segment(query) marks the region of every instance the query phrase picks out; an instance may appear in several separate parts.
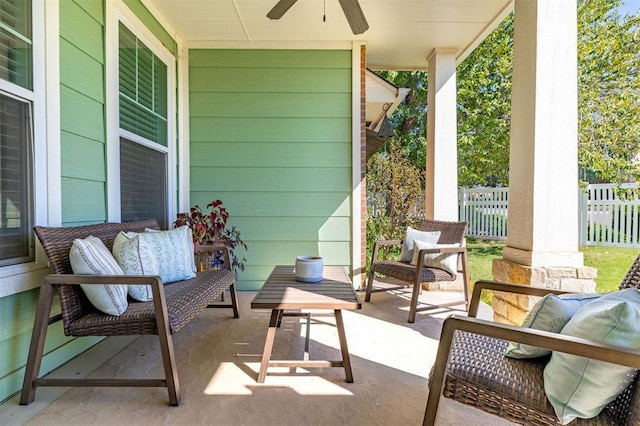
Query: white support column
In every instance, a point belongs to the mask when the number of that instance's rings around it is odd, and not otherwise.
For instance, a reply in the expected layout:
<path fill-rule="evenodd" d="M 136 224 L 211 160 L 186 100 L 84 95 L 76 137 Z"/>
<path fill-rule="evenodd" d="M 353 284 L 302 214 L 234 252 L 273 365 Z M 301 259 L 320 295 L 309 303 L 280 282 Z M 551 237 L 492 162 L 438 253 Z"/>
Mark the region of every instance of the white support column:
<path fill-rule="evenodd" d="M 509 225 L 507 245 L 504 251 L 504 258 L 521 264 L 533 266 L 583 266 L 583 259 L 578 247 L 577 95 L 577 8 L 575 0 L 515 0 L 514 54 L 509 189 Z"/>
<path fill-rule="evenodd" d="M 427 59 L 429 64 L 428 75 L 428 88 L 427 147 L 426 182 L 425 213 L 428 219 L 458 221 L 457 136 L 456 107 L 456 49 L 436 49 Z"/>
<path fill-rule="evenodd" d="M 578 249 L 577 90 L 577 8 L 575 0 L 515 0 L 514 55 L 512 97 L 509 184 L 508 226 L 507 245 L 502 253 L 504 258 L 493 261 L 493 279 L 528 285 L 574 291 L 595 292 L 596 269 L 584 267 L 582 254 Z M 495 320 L 519 325 L 535 301 L 531 298 L 495 292 L 492 306 Z"/>

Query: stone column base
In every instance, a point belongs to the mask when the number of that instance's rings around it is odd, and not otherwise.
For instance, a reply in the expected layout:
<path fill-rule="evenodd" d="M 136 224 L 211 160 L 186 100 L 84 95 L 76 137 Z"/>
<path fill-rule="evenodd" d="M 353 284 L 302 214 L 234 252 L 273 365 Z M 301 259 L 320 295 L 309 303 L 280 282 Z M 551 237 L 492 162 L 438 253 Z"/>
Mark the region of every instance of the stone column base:
<path fill-rule="evenodd" d="M 590 267 L 532 267 L 516 263 L 503 259 L 494 259 L 492 269 L 494 280 L 574 292 L 595 292 L 596 284 L 594 280 L 597 276 L 597 269 Z M 520 325 L 529 311 L 539 299 L 538 297 L 499 292 L 494 292 L 492 305 L 494 313 L 494 320 L 506 324 Z"/>

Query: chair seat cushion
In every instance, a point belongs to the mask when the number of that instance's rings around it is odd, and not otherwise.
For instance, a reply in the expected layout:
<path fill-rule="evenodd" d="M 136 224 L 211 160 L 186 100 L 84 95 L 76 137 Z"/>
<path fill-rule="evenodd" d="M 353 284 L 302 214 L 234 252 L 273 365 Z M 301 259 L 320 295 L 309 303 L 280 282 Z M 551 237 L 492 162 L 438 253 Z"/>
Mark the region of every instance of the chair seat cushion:
<path fill-rule="evenodd" d="M 371 270 L 389 277 L 395 278 L 406 282 L 412 284 L 414 280 L 417 270 L 416 266 L 407 263 L 396 261 L 384 260 L 382 261 L 376 262 L 372 265 Z M 454 281 L 456 276 L 444 270 L 435 268 L 425 268 L 422 271 L 421 282 Z"/>
<path fill-rule="evenodd" d="M 548 357 L 522 360 L 502 356 L 509 342 L 490 337 L 457 331 L 452 344 L 450 359 L 446 375 L 443 396 L 474 406 L 519 424 L 557 425 L 557 418 L 553 409 L 546 397 L 544 389 L 543 371 Z M 628 408 L 628 401 L 633 390 L 632 385 L 620 397 L 613 402 L 596 418 L 587 420 L 577 419 L 572 425 L 614 425 L 625 424 L 620 419 L 624 419 Z M 613 417 L 616 412 L 621 418 Z"/>
<path fill-rule="evenodd" d="M 230 270 L 208 270 L 197 273 L 195 278 L 163 286 L 165 294 L 171 335 L 179 330 L 208 305 L 216 302 L 219 297 L 235 280 L 235 276 Z M 123 314 L 118 317 L 105 315 L 98 312 L 91 312 L 70 323 L 67 334 L 72 336 L 133 335 L 158 334 L 153 301 L 148 302 L 131 302 Z"/>

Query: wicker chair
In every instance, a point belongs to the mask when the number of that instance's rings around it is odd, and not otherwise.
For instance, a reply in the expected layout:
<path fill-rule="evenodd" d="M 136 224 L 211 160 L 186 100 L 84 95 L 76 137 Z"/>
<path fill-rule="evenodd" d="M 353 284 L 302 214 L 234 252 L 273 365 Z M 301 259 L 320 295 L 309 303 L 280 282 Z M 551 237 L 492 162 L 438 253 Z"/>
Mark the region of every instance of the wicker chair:
<path fill-rule="evenodd" d="M 421 250 L 419 255 L 421 259 L 426 253 L 459 253 L 459 269 L 463 274 L 464 301 L 452 302 L 436 306 L 432 305 L 418 309 L 418 297 L 421 291 L 421 284 L 427 282 L 456 281 L 456 275 L 441 269 L 424 267 L 422 262 L 417 262 L 417 266 L 395 260 L 378 260 L 379 247 L 386 246 L 401 245 L 404 241 L 396 240 L 377 241 L 374 245 L 366 290 L 365 302 L 370 302 L 372 293 L 375 292 L 395 290 L 406 287 L 413 287 L 408 322 L 413 324 L 417 312 L 444 306 L 460 305 L 465 302 L 465 309 L 468 305 L 469 295 L 469 280 L 467 254 L 464 244 L 464 236 L 468 222 L 453 222 L 430 220 L 422 220 L 416 230 L 429 232 L 436 231 L 442 232 L 437 244 L 450 244 L 461 243 L 462 247 L 457 247 Z M 375 288 L 373 284 L 375 274 L 393 278 L 400 283 L 396 286 Z"/>
<path fill-rule="evenodd" d="M 205 308 L 213 307 L 232 308 L 235 319 L 239 317 L 235 285 L 235 275 L 229 270 L 223 269 L 198 272 L 195 278 L 166 285 L 156 276 L 132 276 L 74 275 L 69 260 L 69 252 L 74 239 L 92 235 L 99 238 L 111 250 L 116 235 L 121 231 L 144 232 L 145 228 L 160 229 L 155 219 L 126 223 L 110 223 L 73 227 L 36 227 L 35 231 L 47 255 L 53 274 L 46 276 L 42 281 L 20 403 L 25 406 L 34 400 L 37 386 L 116 386 L 139 387 L 167 387 L 170 406 L 180 405 L 180 393 L 172 340 L 172 336 Z M 158 335 L 166 379 L 67 379 L 39 378 L 40 369 L 48 324 L 63 320 L 65 336 L 77 336 Z M 148 302 L 132 302 L 121 316 L 108 315 L 94 309 L 78 284 L 126 284 L 151 285 L 154 299 Z M 62 313 L 50 318 L 54 289 L 58 291 Z M 216 303 L 228 288 L 231 296 L 231 304 Z M 230 260 L 227 248 L 223 246 L 198 246 L 204 250 L 222 250 Z"/>
<path fill-rule="evenodd" d="M 515 423 L 527 425 L 560 425 L 544 392 L 543 373 L 547 358 L 539 359 L 515 359 L 503 356 L 509 340 L 593 359 L 640 369 L 640 351 L 622 349 L 583 339 L 559 334 L 476 319 L 481 292 L 485 289 L 537 296 L 542 296 L 549 293 L 560 294 L 565 292 L 513 284 L 478 280 L 475 285 L 468 314 L 470 318 L 454 315 L 445 320 L 436 360 L 429 379 L 429 393 L 423 425 L 435 425 L 441 395 L 496 415 Z M 595 419 L 575 419 L 570 425 L 640 425 L 640 393 L 637 388 L 639 374 L 637 371 L 635 378 L 626 390 L 613 401 Z M 640 257 L 639 255 L 618 288 L 640 287 Z"/>

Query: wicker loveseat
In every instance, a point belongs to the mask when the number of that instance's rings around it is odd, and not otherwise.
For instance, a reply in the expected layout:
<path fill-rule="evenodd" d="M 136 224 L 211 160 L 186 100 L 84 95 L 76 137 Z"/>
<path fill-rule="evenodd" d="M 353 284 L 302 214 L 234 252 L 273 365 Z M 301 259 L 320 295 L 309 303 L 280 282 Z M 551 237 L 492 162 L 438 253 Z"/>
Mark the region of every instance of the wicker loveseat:
<path fill-rule="evenodd" d="M 110 251 L 115 238 L 120 231 L 144 232 L 146 228 L 159 229 L 156 219 L 126 223 L 111 223 L 74 227 L 36 227 L 35 231 L 47 256 L 53 273 L 44 278 L 40 288 L 39 298 L 20 403 L 26 405 L 34 401 L 37 386 L 120 386 L 143 387 L 167 387 L 170 405 L 176 406 L 180 404 L 180 393 L 172 337 L 177 332 L 206 307 L 232 308 L 235 319 L 239 317 L 235 289 L 235 274 L 229 270 L 221 269 L 197 272 L 195 278 L 165 285 L 158 276 L 135 276 L 73 275 L 69 254 L 74 239 L 92 236 L 99 238 Z M 38 378 L 48 324 L 63 320 L 65 336 L 77 336 L 159 335 L 165 379 L 64 379 Z M 95 309 L 80 288 L 81 284 L 128 284 L 152 286 L 153 300 L 146 302 L 131 302 L 121 316 L 108 315 Z M 62 314 L 50 318 L 54 288 L 58 290 Z M 228 288 L 230 292 L 231 304 L 218 303 L 223 295 Z M 224 252 L 229 260 L 226 246 L 214 247 Z M 211 250 L 214 246 L 200 247 Z"/>
<path fill-rule="evenodd" d="M 537 296 L 543 296 L 550 293 L 561 294 L 566 292 L 514 284 L 478 280 L 475 285 L 467 317 L 453 315 L 446 319 L 444 323 L 436 360 L 429 379 L 429 393 L 423 425 L 435 425 L 441 395 L 472 406 L 518 424 L 531 425 L 560 425 L 553 408 L 546 396 L 544 385 L 543 372 L 548 358 L 536 359 L 515 359 L 504 356 L 508 342 L 512 341 L 636 369 L 635 377 L 625 391 L 605 407 L 597 417 L 589 419 L 575 419 L 570 425 L 640 425 L 640 393 L 638 386 L 640 363 L 640 351 L 626 349 L 571 336 L 528 328 L 507 325 L 474 318 L 477 313 L 482 290 L 509 292 Z M 640 288 L 640 256 L 638 256 L 619 286 L 620 291 L 632 287 Z"/>

